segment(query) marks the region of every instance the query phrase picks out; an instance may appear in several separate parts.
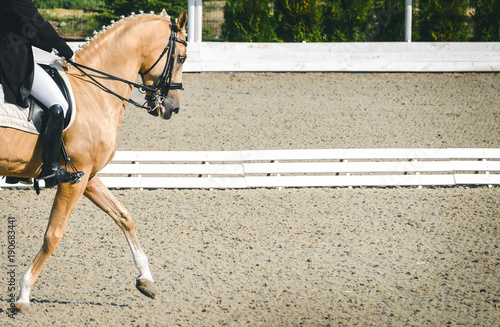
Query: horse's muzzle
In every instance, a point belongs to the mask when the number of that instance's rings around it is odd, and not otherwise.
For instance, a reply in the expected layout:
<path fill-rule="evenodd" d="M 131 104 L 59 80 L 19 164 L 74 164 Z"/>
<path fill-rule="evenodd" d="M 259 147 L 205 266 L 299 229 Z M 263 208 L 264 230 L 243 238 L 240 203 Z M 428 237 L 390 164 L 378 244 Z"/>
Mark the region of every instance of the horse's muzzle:
<path fill-rule="evenodd" d="M 164 98 L 159 108 L 159 116 L 164 119 L 169 119 L 171 118 L 173 114 L 177 114 L 179 112 L 180 104 L 178 100 L 174 98 Z"/>
<path fill-rule="evenodd" d="M 160 108 L 160 114 L 159 112 L 160 117 L 167 120 L 171 118 L 173 114 L 177 114 L 179 112 L 179 108 L 175 108 L 162 110 L 162 108 Z"/>
<path fill-rule="evenodd" d="M 180 105 L 178 100 L 174 98 L 164 98 L 162 101 L 154 103 L 149 103 L 150 107 L 155 108 L 147 112 L 155 117 L 159 116 L 164 119 L 169 119 L 171 118 L 173 114 L 178 114 Z"/>

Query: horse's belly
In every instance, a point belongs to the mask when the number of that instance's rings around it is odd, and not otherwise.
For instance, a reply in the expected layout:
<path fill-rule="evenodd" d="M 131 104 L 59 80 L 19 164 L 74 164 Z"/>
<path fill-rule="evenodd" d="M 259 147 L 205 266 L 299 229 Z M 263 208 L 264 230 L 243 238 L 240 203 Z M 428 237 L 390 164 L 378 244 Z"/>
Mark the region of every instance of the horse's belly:
<path fill-rule="evenodd" d="M 4 176 L 13 175 L 34 175 L 38 173 L 41 165 L 41 144 L 39 136 L 29 133 L 10 128 L 0 127 L 0 175 Z"/>

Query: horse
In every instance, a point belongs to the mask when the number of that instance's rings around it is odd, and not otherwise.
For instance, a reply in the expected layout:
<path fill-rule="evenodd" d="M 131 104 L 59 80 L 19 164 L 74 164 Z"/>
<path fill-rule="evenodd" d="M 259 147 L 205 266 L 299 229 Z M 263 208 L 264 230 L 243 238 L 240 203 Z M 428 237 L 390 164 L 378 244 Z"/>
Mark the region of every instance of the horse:
<path fill-rule="evenodd" d="M 142 13 L 125 17 L 99 32 L 76 53 L 74 61 L 68 60 L 64 66 L 75 97 L 77 111 L 73 124 L 63 134 L 66 151 L 77 170 L 85 173 L 80 183 L 73 184 L 67 183 L 58 185 L 41 248 L 34 259 L 20 279 L 20 290 L 14 306 L 23 312 L 28 310 L 30 302 L 30 292 L 47 260 L 57 247 L 67 226 L 70 216 L 79 200 L 84 195 L 111 217 L 124 233 L 132 254 L 134 264 L 140 273 L 136 280 L 136 288 L 151 299 L 155 297 L 154 281 L 149 266 L 148 259 L 140 245 L 131 215 L 99 178 L 96 174 L 112 160 L 117 147 L 117 137 L 121 121 L 132 91 L 132 86 L 139 86 L 147 93 L 145 106 L 152 115 L 167 119 L 179 109 L 183 62 L 186 58 L 187 46 L 185 28 L 188 14 L 184 11 L 177 20 L 171 19 L 164 10 L 160 15 Z M 28 178 L 37 178 L 41 172 L 42 144 L 40 136 L 11 128 L 0 127 L 0 175 Z M 143 84 L 134 84 L 139 71 Z M 61 156 L 61 164 L 65 163 Z"/>

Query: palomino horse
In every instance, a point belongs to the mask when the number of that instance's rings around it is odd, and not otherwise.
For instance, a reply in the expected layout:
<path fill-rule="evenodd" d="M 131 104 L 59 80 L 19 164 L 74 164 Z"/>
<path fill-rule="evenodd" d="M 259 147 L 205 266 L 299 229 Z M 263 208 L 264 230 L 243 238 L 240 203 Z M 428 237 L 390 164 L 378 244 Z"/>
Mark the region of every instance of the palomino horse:
<path fill-rule="evenodd" d="M 77 105 L 77 115 L 72 125 L 63 135 L 68 153 L 77 169 L 85 174 L 81 182 L 73 185 L 60 183 L 56 193 L 42 247 L 20 280 L 20 292 L 15 305 L 22 312 L 29 304 L 30 291 L 48 258 L 53 253 L 62 237 L 72 212 L 83 194 L 110 216 L 123 231 L 130 247 L 135 265 L 140 272 L 135 285 L 144 295 L 154 298 L 155 294 L 153 281 L 147 258 L 140 246 L 131 215 L 95 174 L 110 162 L 116 150 L 117 136 L 126 105 L 132 90 L 132 85 L 139 71 L 148 94 L 147 99 L 152 113 L 165 119 L 170 118 L 171 112 L 179 110 L 182 68 L 186 55 L 186 37 L 184 29 L 188 16 L 184 11 L 176 22 L 163 11 L 161 15 L 133 15 L 114 24 L 98 34 L 77 53 L 74 67 L 66 67 Z M 35 178 L 41 174 L 41 137 L 11 128 L 0 128 L 0 175 Z M 79 70 L 81 64 L 120 78 L 104 77 L 94 72 L 85 75 Z M 169 86 L 175 85 L 168 91 Z"/>

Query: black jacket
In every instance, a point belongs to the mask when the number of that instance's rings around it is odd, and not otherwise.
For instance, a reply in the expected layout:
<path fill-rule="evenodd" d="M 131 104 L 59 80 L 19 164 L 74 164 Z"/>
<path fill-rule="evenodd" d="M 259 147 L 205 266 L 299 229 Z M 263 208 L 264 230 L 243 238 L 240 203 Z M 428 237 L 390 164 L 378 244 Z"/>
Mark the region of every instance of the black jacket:
<path fill-rule="evenodd" d="M 68 59 L 73 56 L 73 51 L 58 34 L 48 22 L 44 20 L 31 0 L 0 0 L 0 82 L 3 87 L 6 102 L 12 103 L 25 107 L 28 105 L 27 100 L 31 90 L 33 79 L 34 66 L 32 46 L 51 52 L 53 48 L 57 50 L 60 56 Z"/>

